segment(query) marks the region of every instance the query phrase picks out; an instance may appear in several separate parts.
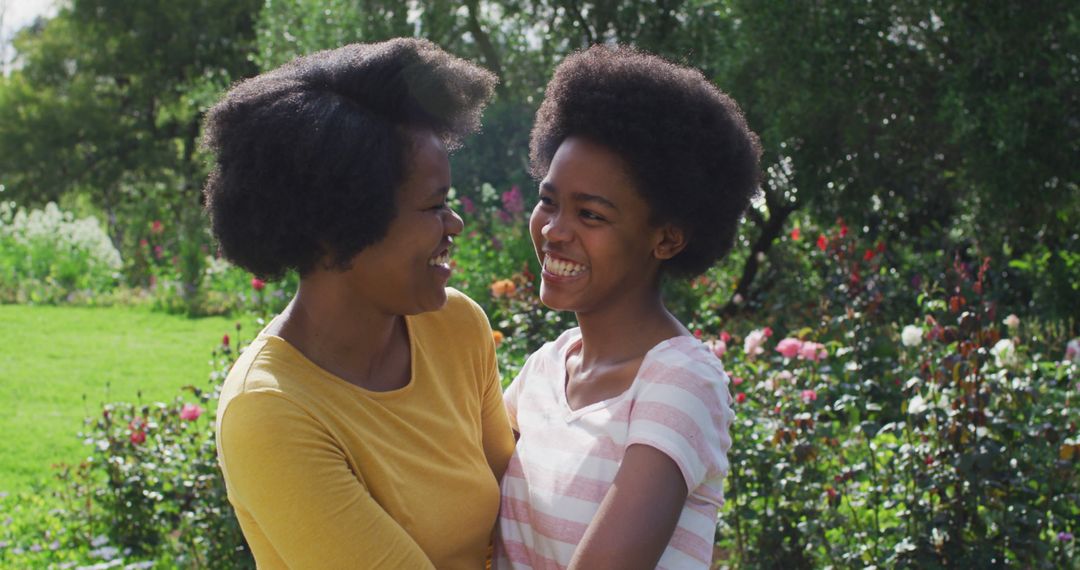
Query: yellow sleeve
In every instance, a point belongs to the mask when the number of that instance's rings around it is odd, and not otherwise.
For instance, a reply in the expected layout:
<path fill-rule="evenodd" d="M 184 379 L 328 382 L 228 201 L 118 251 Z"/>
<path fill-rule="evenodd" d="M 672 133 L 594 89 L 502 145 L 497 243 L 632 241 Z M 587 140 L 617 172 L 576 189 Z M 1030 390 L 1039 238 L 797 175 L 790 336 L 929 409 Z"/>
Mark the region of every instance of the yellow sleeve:
<path fill-rule="evenodd" d="M 515 443 L 503 401 L 501 379 L 490 324 L 482 309 L 475 302 L 471 302 L 474 309 L 475 316 L 479 322 L 478 328 L 483 331 L 482 350 L 484 365 L 481 380 L 483 446 L 485 455 L 497 481 L 501 480 L 513 451 Z"/>
<path fill-rule="evenodd" d="M 384 511 L 349 467 L 343 453 L 320 424 L 297 405 L 276 393 L 255 392 L 238 395 L 229 402 L 219 425 L 221 461 L 227 477 L 230 499 L 249 513 L 256 527 L 254 534 L 290 568 L 434 568 L 427 556 L 401 526 Z"/>

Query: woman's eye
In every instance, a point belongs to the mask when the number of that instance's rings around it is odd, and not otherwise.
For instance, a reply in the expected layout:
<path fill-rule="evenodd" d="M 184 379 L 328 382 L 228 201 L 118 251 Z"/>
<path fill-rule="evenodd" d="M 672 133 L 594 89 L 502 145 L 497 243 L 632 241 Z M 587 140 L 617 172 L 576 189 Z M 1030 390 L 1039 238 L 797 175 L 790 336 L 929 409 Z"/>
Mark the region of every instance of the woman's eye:
<path fill-rule="evenodd" d="M 540 196 L 539 201 L 542 204 L 546 206 L 550 206 L 554 204 L 553 200 L 549 197 L 545 196 Z"/>
<path fill-rule="evenodd" d="M 582 210 L 580 215 L 584 218 L 588 220 L 599 221 L 605 221 L 605 218 L 599 215 L 594 212 L 587 210 Z"/>

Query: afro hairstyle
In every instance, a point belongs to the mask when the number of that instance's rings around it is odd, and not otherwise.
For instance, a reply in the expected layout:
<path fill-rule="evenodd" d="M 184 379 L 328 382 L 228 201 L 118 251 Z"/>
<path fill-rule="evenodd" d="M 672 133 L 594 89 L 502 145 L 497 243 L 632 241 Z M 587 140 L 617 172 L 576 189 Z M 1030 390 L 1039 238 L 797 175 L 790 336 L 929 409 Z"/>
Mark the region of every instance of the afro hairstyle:
<path fill-rule="evenodd" d="M 630 47 L 597 45 L 569 56 L 556 68 L 536 117 L 530 140 L 530 169 L 535 179 L 542 181 L 560 144 L 570 136 L 583 137 L 610 149 L 620 156 L 639 192 L 650 206 L 652 224 L 671 223 L 682 229 L 688 240 L 685 249 L 662 265 L 664 273 L 687 277 L 701 274 L 730 251 L 742 216 L 758 190 L 760 149 L 758 138 L 749 128 L 736 102 L 697 71 Z"/>
<path fill-rule="evenodd" d="M 396 213 L 396 192 L 406 178 L 412 143 L 411 129 L 428 130 L 439 136 L 449 149 L 456 149 L 462 137 L 478 129 L 482 108 L 491 97 L 497 79 L 491 72 L 449 54 L 424 39 L 401 38 L 379 43 L 350 45 L 305 56 L 233 86 L 206 115 L 203 143 L 216 157 L 204 191 L 211 228 L 225 258 L 263 278 L 276 278 L 293 268 L 303 275 L 320 266 L 345 270 L 356 254 L 384 237 Z"/>

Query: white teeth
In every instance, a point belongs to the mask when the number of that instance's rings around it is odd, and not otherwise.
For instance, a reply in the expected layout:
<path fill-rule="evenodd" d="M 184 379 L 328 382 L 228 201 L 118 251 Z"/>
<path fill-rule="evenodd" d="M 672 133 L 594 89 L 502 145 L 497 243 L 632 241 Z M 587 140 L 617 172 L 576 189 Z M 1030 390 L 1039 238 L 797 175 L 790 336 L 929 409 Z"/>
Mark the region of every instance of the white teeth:
<path fill-rule="evenodd" d="M 448 265 L 450 261 L 450 254 L 448 250 L 442 254 L 436 257 L 430 258 L 428 261 L 428 266 Z"/>
<path fill-rule="evenodd" d="M 549 256 L 545 256 L 544 263 L 544 269 L 549 273 L 559 276 L 564 276 L 569 277 L 576 276 L 582 273 L 586 270 L 586 266 L 567 260 L 555 259 Z"/>

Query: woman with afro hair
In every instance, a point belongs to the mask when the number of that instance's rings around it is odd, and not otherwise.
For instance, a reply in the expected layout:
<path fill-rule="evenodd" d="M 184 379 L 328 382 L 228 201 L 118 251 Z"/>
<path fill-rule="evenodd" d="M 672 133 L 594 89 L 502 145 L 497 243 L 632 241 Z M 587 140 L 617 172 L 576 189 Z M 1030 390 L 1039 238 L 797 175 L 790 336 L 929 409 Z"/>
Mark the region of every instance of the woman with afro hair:
<path fill-rule="evenodd" d="M 460 293 L 447 288 L 452 244 L 464 223 L 446 204 L 451 179 L 447 152 L 478 126 L 480 110 L 492 94 L 495 76 L 422 40 L 400 39 L 377 44 L 348 46 L 303 57 L 234 86 L 207 115 L 205 141 L 216 160 L 204 192 L 211 226 L 226 258 L 267 279 L 298 270 L 301 284 L 287 308 L 242 352 L 223 384 L 217 413 L 218 453 L 230 500 L 259 568 L 480 568 L 486 563 L 499 503 L 498 483 L 514 445 L 503 406 L 491 330 L 482 309 Z"/>
<path fill-rule="evenodd" d="M 503 482 L 496 556 L 497 568 L 709 568 L 731 441 L 729 430 L 733 417 L 727 377 L 719 360 L 666 309 L 661 294 L 661 278 L 696 276 L 730 251 L 739 221 L 757 189 L 760 146 L 735 103 L 697 72 L 628 47 L 595 46 L 564 59 L 549 83 L 531 135 L 531 167 L 539 185 L 539 201 L 530 218 L 531 235 L 542 270 L 541 301 L 550 308 L 575 312 L 579 325 L 534 352 L 504 395 L 511 425 L 520 436 Z"/>

